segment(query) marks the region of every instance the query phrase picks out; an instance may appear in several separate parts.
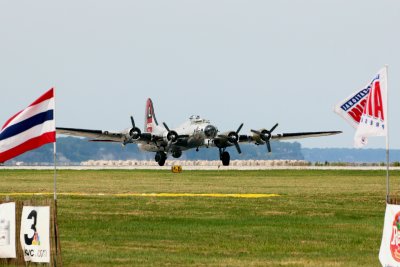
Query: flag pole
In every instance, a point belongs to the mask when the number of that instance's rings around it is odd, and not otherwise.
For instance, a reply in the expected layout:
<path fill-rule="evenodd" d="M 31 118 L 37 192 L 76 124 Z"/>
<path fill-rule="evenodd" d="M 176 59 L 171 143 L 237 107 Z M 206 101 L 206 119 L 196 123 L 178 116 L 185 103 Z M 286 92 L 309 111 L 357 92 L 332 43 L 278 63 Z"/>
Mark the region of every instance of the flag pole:
<path fill-rule="evenodd" d="M 388 104 L 389 100 L 388 93 L 388 65 L 385 65 L 386 79 L 385 84 L 386 82 L 386 95 L 387 99 L 386 104 L 386 125 L 385 125 L 387 133 L 386 131 L 386 186 L 387 191 L 386 202 L 389 203 L 390 199 L 390 189 L 389 170 L 390 161 L 389 158 L 389 130 L 388 126 L 389 122 L 388 117 Z"/>
<path fill-rule="evenodd" d="M 53 144 L 53 149 L 54 167 L 54 200 L 56 203 L 57 199 L 57 176 L 56 159 L 56 139 L 55 142 Z M 54 116 L 54 128 L 56 124 L 56 100 L 54 87 L 53 86 L 54 100 L 54 108 L 53 112 Z"/>
<path fill-rule="evenodd" d="M 57 185 L 56 187 L 57 183 L 57 175 L 56 170 L 57 172 L 56 163 L 56 142 L 54 142 L 53 151 L 54 149 L 54 198 L 55 202 L 57 199 L 57 195 L 56 191 Z"/>
<path fill-rule="evenodd" d="M 55 142 L 53 144 L 53 149 L 54 169 L 54 198 L 53 219 L 54 234 L 55 252 L 53 262 L 54 266 L 57 266 L 58 262 L 58 255 L 60 251 L 59 242 L 58 230 L 57 219 L 57 175 L 56 154 L 56 146 L 57 138 L 55 138 Z M 56 104 L 55 89 L 53 86 L 54 108 L 53 113 L 54 123 L 54 127 L 56 127 Z"/>

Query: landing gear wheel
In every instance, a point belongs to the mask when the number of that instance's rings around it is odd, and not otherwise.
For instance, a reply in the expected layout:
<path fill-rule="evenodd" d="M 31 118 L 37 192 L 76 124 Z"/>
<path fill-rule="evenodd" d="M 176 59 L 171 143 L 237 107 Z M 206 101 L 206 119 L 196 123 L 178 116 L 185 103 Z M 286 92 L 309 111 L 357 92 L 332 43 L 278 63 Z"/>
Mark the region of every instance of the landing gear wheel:
<path fill-rule="evenodd" d="M 172 152 L 172 156 L 175 158 L 180 158 L 182 154 L 182 151 L 178 150 L 176 150 Z"/>
<path fill-rule="evenodd" d="M 229 166 L 230 160 L 230 154 L 226 151 L 224 151 L 221 155 L 221 159 L 223 166 Z"/>
<path fill-rule="evenodd" d="M 155 160 L 159 165 L 160 166 L 164 166 L 167 156 L 165 152 L 157 152 L 155 156 Z"/>

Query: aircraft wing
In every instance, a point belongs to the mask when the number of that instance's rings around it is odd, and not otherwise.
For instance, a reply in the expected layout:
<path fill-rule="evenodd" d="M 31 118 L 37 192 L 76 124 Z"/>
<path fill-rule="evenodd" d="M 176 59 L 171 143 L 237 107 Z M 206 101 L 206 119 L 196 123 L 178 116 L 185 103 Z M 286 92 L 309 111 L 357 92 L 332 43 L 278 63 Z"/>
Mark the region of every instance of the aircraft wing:
<path fill-rule="evenodd" d="M 127 143 L 138 143 L 142 141 L 145 142 L 150 141 L 152 137 L 150 133 L 143 133 L 136 139 L 131 139 L 127 133 L 119 132 L 113 132 L 98 130 L 83 129 L 71 128 L 65 128 L 57 127 L 56 130 L 57 133 L 60 134 L 75 136 L 82 137 L 86 137 L 90 139 L 90 141 L 99 142 L 118 142 L 126 144 Z"/>
<path fill-rule="evenodd" d="M 287 133 L 272 135 L 271 132 L 276 128 L 277 124 L 269 131 L 264 129 L 259 131 L 251 130 L 253 133 L 253 135 L 240 135 L 238 139 L 239 143 L 247 142 L 254 143 L 260 145 L 266 144 L 268 152 L 271 152 L 271 148 L 270 143 L 271 140 L 280 140 L 299 139 L 313 137 L 319 137 L 333 135 L 343 133 L 340 131 L 332 131 L 310 132 Z M 240 147 L 239 148 L 236 142 L 235 146 L 240 154 Z M 229 143 L 223 144 L 229 146 Z"/>
<path fill-rule="evenodd" d="M 342 131 L 325 131 L 321 132 L 309 132 L 289 133 L 285 133 L 273 135 L 271 136 L 271 140 L 282 140 L 299 139 L 311 137 L 317 137 L 328 136 L 342 133 Z"/>
<path fill-rule="evenodd" d="M 86 137 L 94 141 L 116 142 L 122 142 L 124 141 L 124 137 L 122 133 L 112 133 L 107 131 L 97 130 L 82 129 L 72 128 L 61 128 L 57 127 L 56 130 L 57 134 L 72 135 L 70 136 Z"/>
<path fill-rule="evenodd" d="M 225 148 L 231 146 L 235 146 L 240 155 L 241 151 L 239 144 L 240 143 L 248 142 L 257 144 L 258 145 L 262 144 L 266 144 L 269 152 L 271 151 L 270 140 L 280 140 L 299 139 L 313 137 L 319 137 L 333 135 L 338 134 L 343 132 L 339 131 L 331 131 L 309 132 L 289 133 L 285 133 L 273 135 L 271 134 L 278 124 L 272 127 L 271 130 L 262 129 L 258 131 L 252 130 L 253 135 L 238 135 L 243 125 L 242 123 L 236 131 L 232 131 L 224 133 L 218 135 L 213 139 L 214 145 L 220 148 Z"/>
<path fill-rule="evenodd" d="M 213 143 L 218 147 L 222 147 L 220 148 L 232 146 L 233 144 L 229 142 L 228 138 L 229 138 L 228 136 L 224 135 L 219 135 L 214 138 L 213 139 Z"/>

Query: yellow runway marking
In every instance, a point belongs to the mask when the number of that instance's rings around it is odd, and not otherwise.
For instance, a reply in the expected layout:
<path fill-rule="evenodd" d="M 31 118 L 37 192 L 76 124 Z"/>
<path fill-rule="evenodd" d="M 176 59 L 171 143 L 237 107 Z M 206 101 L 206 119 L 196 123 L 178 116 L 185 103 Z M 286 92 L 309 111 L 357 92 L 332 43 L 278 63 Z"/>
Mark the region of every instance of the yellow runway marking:
<path fill-rule="evenodd" d="M 211 193 L 122 193 L 118 194 L 102 193 L 82 193 L 77 192 L 73 193 L 57 193 L 58 196 L 100 196 L 123 197 L 198 197 L 221 198 L 263 198 L 278 197 L 278 194 L 233 194 Z M 45 196 L 52 195 L 55 193 L 44 192 L 46 193 L 0 193 L 0 196 Z"/>

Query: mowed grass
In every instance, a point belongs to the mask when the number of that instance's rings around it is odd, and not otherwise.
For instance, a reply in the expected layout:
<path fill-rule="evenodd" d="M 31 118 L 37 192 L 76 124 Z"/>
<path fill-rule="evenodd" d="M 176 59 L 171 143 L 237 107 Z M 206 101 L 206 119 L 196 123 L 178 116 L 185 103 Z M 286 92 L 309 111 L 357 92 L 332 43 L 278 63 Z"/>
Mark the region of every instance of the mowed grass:
<path fill-rule="evenodd" d="M 251 199 L 235 198 L 179 197 L 58 196 L 58 217 L 64 266 L 282 266 L 379 266 L 378 255 L 381 239 L 385 206 L 385 171 L 270 170 L 260 171 L 185 171 L 180 174 L 173 174 L 167 169 L 162 171 L 136 170 L 116 170 L 82 171 L 58 170 L 58 192 L 63 193 L 252 193 L 279 194 L 279 197 Z M 0 193 L 33 192 L 53 192 L 53 171 L 1 170 L 0 175 Z M 13 196 L 12 199 L 26 199 L 28 196 Z M 399 172 L 392 172 L 393 177 L 399 176 Z"/>

